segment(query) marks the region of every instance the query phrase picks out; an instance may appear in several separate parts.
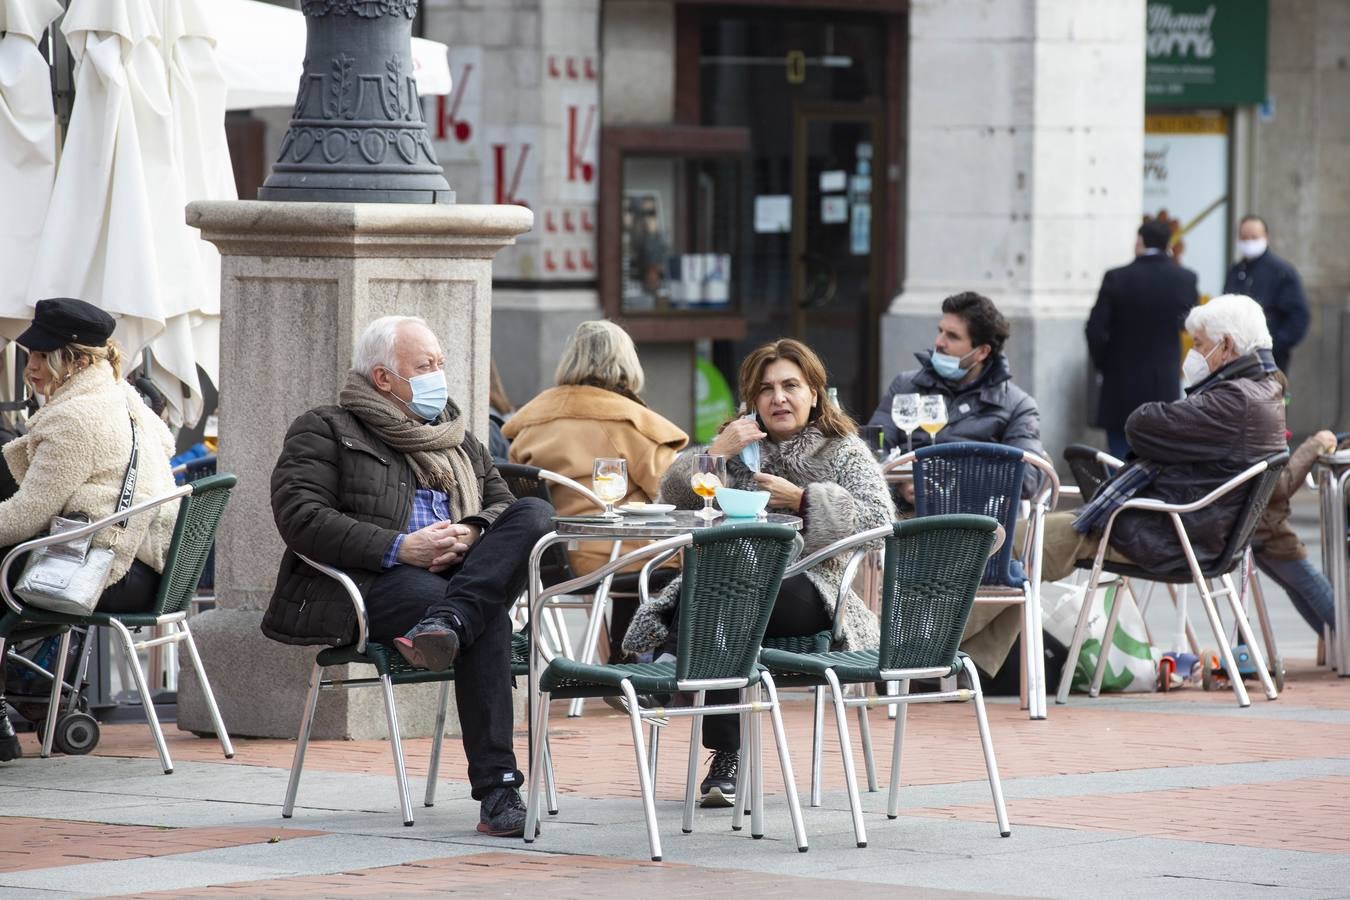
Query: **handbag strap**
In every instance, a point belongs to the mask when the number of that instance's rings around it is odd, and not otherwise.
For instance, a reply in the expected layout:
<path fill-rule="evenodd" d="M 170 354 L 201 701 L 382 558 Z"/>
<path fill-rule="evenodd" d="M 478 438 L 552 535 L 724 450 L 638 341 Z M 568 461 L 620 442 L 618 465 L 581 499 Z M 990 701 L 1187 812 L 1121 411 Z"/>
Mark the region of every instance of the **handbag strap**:
<path fill-rule="evenodd" d="M 128 412 L 131 428 L 132 449 L 127 469 L 124 476 L 120 497 L 115 513 L 122 512 L 131 506 L 137 480 L 139 447 L 136 427 L 133 412 L 128 407 Z M 115 525 L 123 529 L 127 528 L 127 520 L 123 519 Z"/>

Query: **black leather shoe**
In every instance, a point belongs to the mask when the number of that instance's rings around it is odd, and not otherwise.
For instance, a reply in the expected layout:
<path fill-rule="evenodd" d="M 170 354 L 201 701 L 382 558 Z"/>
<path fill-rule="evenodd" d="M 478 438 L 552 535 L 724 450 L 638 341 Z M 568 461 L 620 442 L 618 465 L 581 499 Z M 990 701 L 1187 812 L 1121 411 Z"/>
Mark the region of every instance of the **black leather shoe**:
<path fill-rule="evenodd" d="M 18 737 L 8 716 L 4 700 L 0 696 L 0 762 L 5 762 L 22 757 L 22 750 Z"/>

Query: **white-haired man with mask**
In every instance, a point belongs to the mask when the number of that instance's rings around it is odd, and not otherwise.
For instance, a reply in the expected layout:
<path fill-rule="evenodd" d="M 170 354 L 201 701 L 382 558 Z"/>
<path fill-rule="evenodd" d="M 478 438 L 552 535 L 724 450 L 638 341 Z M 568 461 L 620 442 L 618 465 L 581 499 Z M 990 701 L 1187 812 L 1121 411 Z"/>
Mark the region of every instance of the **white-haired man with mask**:
<path fill-rule="evenodd" d="M 1109 513 L 1130 497 L 1146 497 L 1174 504 L 1195 501 L 1254 463 L 1287 448 L 1282 387 L 1264 358 L 1272 343 L 1261 307 L 1248 296 L 1223 295 L 1193 309 L 1184 323 L 1195 344 L 1182 365 L 1187 396 L 1177 401 L 1144 403 L 1129 416 L 1124 426 L 1131 451 L 1128 465 L 1102 486 L 1084 508 L 1076 513 L 1055 513 L 1046 517 L 1044 580 L 1058 580 L 1072 573 L 1076 561 L 1094 558 Z M 1154 571 L 1188 571 L 1184 553 L 1167 516 L 1131 510 L 1119 515 L 1112 530 L 1107 559 L 1135 563 Z M 1199 562 L 1203 566 L 1220 557 L 1245 501 L 1245 493 L 1237 490 L 1202 510 L 1181 516 Z"/>
<path fill-rule="evenodd" d="M 341 586 L 297 559 L 297 553 L 345 571 L 360 587 L 369 615 L 369 640 L 395 646 L 414 666 L 440 671 L 455 666 L 457 703 L 473 796 L 481 802 L 479 832 L 495 836 L 521 836 L 526 816 L 518 787 L 524 782 L 513 752 L 509 608 L 526 583 L 528 558 L 536 540 L 551 529 L 552 506 L 534 497 L 515 500 L 484 445 L 466 430 L 465 416 L 448 396 L 444 372 L 445 357 L 435 335 L 420 318 L 392 316 L 374 320 L 358 339 L 352 369 L 335 405 L 319 407 L 302 414 L 289 429 L 271 480 L 273 516 L 287 548 L 262 628 L 269 637 L 285 643 L 343 645 L 356 640 L 355 614 Z"/>

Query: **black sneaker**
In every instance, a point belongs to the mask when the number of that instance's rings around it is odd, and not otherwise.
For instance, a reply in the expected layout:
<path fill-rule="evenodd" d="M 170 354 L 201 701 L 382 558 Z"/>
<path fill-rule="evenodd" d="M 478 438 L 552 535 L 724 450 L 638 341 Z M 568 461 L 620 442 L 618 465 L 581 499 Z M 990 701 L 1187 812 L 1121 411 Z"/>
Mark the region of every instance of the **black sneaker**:
<path fill-rule="evenodd" d="M 394 640 L 395 647 L 412 666 L 438 672 L 447 670 L 452 667 L 460 649 L 460 637 L 449 621 L 441 618 L 429 618 L 420 622 L 404 635 Z"/>
<path fill-rule="evenodd" d="M 480 806 L 480 822 L 476 829 L 480 833 L 496 837 L 523 837 L 527 811 L 516 787 L 498 787 L 486 796 Z M 540 832 L 536 825 L 536 835 Z"/>
<path fill-rule="evenodd" d="M 4 700 L 0 697 L 0 762 L 5 762 L 22 757 L 22 749 L 17 735 L 8 716 Z"/>
<path fill-rule="evenodd" d="M 708 773 L 700 785 L 701 807 L 729 807 L 735 803 L 738 765 L 738 751 L 718 750 L 711 755 Z"/>

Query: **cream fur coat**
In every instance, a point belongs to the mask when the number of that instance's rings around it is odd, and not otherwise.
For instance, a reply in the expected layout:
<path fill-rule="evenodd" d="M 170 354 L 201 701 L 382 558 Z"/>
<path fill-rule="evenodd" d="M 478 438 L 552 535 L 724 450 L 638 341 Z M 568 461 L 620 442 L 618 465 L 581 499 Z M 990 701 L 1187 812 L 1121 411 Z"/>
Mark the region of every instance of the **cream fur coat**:
<path fill-rule="evenodd" d="M 168 460 L 175 448 L 169 431 L 127 382 L 114 378 L 110 364 L 100 360 L 70 377 L 29 421 L 27 434 L 3 446 L 4 458 L 20 488 L 14 496 L 0 504 L 0 547 L 8 547 L 45 533 L 53 516 L 85 513 L 92 521 L 114 513 L 132 448 L 127 409 L 135 415 L 140 453 L 134 503 L 173 491 L 174 482 Z M 162 573 L 179 506 L 171 503 L 129 519 L 125 532 L 113 540 L 118 528 L 106 528 L 94 537 L 95 545 L 114 546 L 115 557 L 109 577 L 109 585 L 121 579 L 136 558 Z"/>

